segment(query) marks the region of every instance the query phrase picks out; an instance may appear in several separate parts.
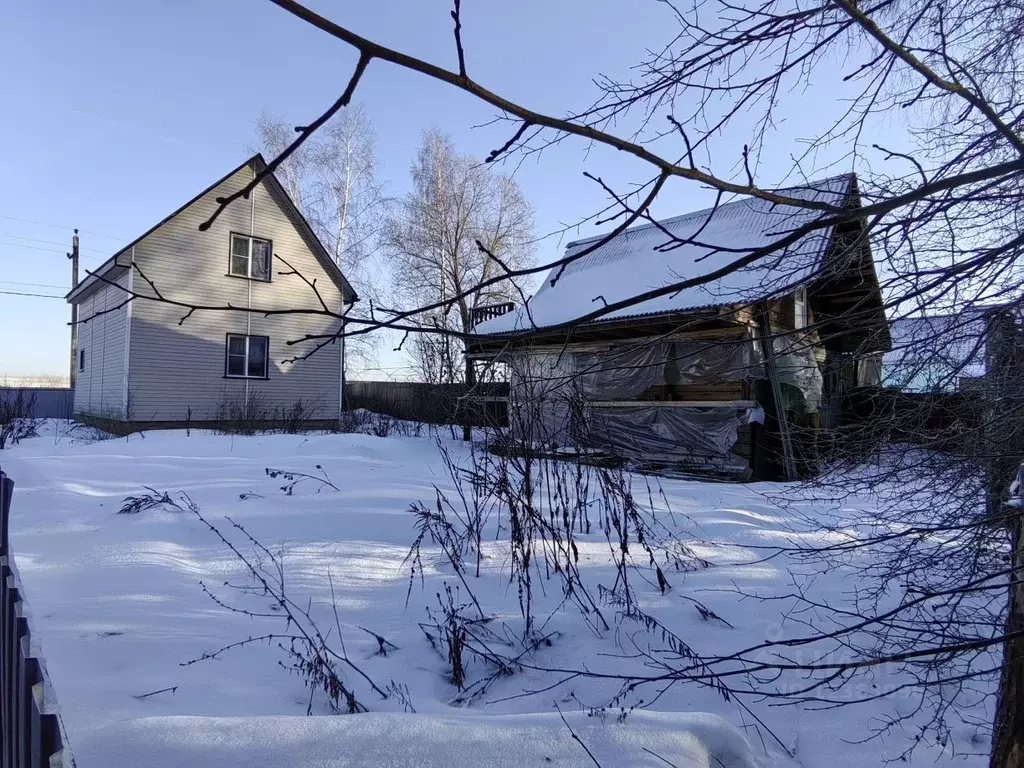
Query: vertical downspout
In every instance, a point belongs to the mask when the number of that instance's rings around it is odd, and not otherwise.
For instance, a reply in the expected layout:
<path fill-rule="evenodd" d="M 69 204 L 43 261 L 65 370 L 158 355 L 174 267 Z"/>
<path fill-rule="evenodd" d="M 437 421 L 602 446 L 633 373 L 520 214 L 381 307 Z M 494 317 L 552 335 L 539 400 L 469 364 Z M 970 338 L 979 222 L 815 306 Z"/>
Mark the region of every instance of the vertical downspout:
<path fill-rule="evenodd" d="M 253 247 L 252 237 L 254 236 L 255 200 L 257 190 L 253 189 L 250 198 L 249 267 L 250 274 L 247 283 L 246 341 L 246 366 L 248 367 L 249 336 L 251 335 L 252 278 L 251 280 Z M 247 420 L 250 396 L 250 382 L 248 376 L 248 370 L 245 370 L 246 376 L 244 380 L 244 394 L 243 417 Z M 257 174 L 255 167 L 252 167 L 254 181 Z M 271 254 L 271 262 L 273 257 Z"/>
<path fill-rule="evenodd" d="M 109 412 L 110 408 L 106 399 L 105 382 L 106 354 L 106 342 L 109 316 L 107 313 L 109 306 L 110 291 L 115 290 L 110 286 L 105 284 L 100 291 L 104 298 L 102 311 L 104 312 L 100 317 L 101 325 L 102 329 L 101 334 L 101 347 L 100 356 L 101 360 L 100 375 L 100 392 L 99 407 L 103 415 L 110 416 Z"/>
<path fill-rule="evenodd" d="M 348 303 L 346 307 L 344 296 L 342 291 L 343 310 L 341 323 L 340 378 L 339 405 L 339 424 L 343 414 L 346 402 L 345 398 L 346 376 L 346 347 L 345 328 L 346 324 L 345 319 L 354 304 Z"/>
<path fill-rule="evenodd" d="M 92 405 L 93 401 L 94 381 L 93 372 L 95 369 L 95 349 L 94 340 L 95 322 L 88 322 L 89 334 L 89 338 L 87 351 L 87 355 L 90 359 L 85 360 L 86 364 L 89 383 L 89 413 L 94 413 Z M 97 295 L 95 292 L 90 298 L 92 312 L 89 319 L 91 320 L 91 315 L 95 315 L 97 299 Z"/>
<path fill-rule="evenodd" d="M 124 365 L 122 398 L 123 402 L 122 413 L 125 421 L 131 421 L 130 404 L 130 373 L 131 329 L 132 311 L 134 300 L 129 300 L 126 306 L 124 357 Z M 131 247 L 127 286 L 129 293 L 133 292 L 133 279 L 135 259 L 135 246 Z"/>

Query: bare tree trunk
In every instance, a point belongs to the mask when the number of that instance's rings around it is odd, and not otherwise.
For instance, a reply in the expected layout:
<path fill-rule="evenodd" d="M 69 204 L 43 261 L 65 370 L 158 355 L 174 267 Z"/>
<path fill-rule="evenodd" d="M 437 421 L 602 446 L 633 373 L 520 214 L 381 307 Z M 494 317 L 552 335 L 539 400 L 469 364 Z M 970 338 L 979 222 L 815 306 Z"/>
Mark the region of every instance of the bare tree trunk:
<path fill-rule="evenodd" d="M 1013 571 L 1011 582 L 1008 613 L 1005 634 L 1012 637 L 1004 643 L 1004 653 L 993 733 L 993 745 L 989 768 L 1021 768 L 1024 764 L 1024 690 L 1024 637 L 1018 633 L 1024 632 L 1024 584 L 1020 584 L 1020 575 L 1024 562 L 1024 553 L 1021 548 L 1023 517 L 1019 507 L 1013 507 L 1017 514 L 1013 521 Z"/>
<path fill-rule="evenodd" d="M 1010 531 L 1012 563 L 1005 634 L 1008 638 L 1003 645 L 1003 662 L 993 728 L 993 745 L 990 762 L 991 768 L 1018 768 L 1024 765 L 1024 635 L 1024 586 L 1021 582 L 1024 563 L 1021 505 L 1024 492 L 1019 486 L 1008 504 L 1006 499 L 1015 471 L 1022 480 L 1020 452 L 1024 449 L 1024 429 L 1020 388 L 1024 384 L 1020 348 L 1022 339 L 1013 315 L 997 311 L 987 320 L 986 337 L 987 375 L 991 380 L 987 389 L 992 405 L 986 417 L 988 425 L 985 448 L 992 456 L 988 482 L 987 514 L 996 518 L 1011 512 L 1007 523 Z"/>
<path fill-rule="evenodd" d="M 343 257 L 346 228 L 348 221 L 348 213 L 350 198 L 352 190 L 352 145 L 352 136 L 347 136 L 345 146 L 346 161 L 345 168 L 345 182 L 343 188 L 343 197 L 340 203 L 336 202 L 339 212 L 336 240 L 335 257 L 339 267 L 343 268 Z"/>

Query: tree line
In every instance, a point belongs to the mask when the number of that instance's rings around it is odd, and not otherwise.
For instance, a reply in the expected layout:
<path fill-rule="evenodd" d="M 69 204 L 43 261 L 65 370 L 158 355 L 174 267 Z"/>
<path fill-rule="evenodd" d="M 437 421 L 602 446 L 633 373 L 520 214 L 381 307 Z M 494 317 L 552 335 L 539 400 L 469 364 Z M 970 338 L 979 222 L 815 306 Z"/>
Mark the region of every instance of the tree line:
<path fill-rule="evenodd" d="M 361 297 L 350 316 L 370 321 L 394 305 L 440 305 L 436 310 L 415 314 L 412 323 L 440 333 L 413 333 L 398 343 L 412 359 L 416 379 L 433 383 L 452 383 L 465 381 L 465 337 L 472 329 L 474 308 L 510 300 L 521 302 L 525 297 L 519 281 L 495 284 L 489 281 L 500 274 L 499 263 L 518 269 L 533 265 L 533 210 L 513 177 L 487 166 L 482 160 L 459 151 L 451 137 L 436 129 L 427 129 L 410 167 L 410 190 L 393 197 L 380 177 L 373 121 L 364 106 L 358 104 L 337 114 L 280 166 L 276 174 Z M 265 112 L 254 126 L 259 147 L 268 157 L 276 157 L 288 147 L 294 132 L 284 120 Z M 374 368 L 384 340 L 378 336 L 362 335 L 351 340 L 349 348 L 357 367 Z"/>

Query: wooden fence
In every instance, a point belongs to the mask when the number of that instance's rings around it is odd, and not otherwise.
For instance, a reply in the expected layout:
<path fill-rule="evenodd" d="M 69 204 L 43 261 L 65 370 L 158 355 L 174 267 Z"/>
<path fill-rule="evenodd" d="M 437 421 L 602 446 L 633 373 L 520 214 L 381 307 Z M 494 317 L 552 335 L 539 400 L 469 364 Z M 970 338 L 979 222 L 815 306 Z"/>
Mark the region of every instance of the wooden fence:
<path fill-rule="evenodd" d="M 5 768 L 73 768 L 73 762 L 63 745 L 60 722 L 46 693 L 47 689 L 41 664 L 32 654 L 28 620 L 24 613 L 24 604 L 9 545 L 9 520 L 14 482 L 0 471 L 0 767 Z"/>
<path fill-rule="evenodd" d="M 395 418 L 437 424 L 456 424 L 466 426 L 508 426 L 507 401 L 509 388 L 507 383 L 477 384 L 471 394 L 465 384 L 431 384 L 414 382 L 367 381 L 346 381 L 345 404 L 347 410 L 362 408 L 379 413 L 387 414 Z"/>
<path fill-rule="evenodd" d="M 877 441 L 902 442 L 925 445 L 936 450 L 965 449 L 964 441 L 978 438 L 984 422 L 982 399 L 972 392 L 955 392 L 924 393 L 908 392 L 893 388 L 861 387 L 851 391 L 844 399 L 842 423 L 869 428 L 860 438 L 867 443 L 870 430 L 877 432 Z"/>
<path fill-rule="evenodd" d="M 514 310 L 516 305 L 512 302 L 502 302 L 502 303 L 487 305 L 471 309 L 471 324 L 473 327 L 485 321 L 505 314 Z"/>

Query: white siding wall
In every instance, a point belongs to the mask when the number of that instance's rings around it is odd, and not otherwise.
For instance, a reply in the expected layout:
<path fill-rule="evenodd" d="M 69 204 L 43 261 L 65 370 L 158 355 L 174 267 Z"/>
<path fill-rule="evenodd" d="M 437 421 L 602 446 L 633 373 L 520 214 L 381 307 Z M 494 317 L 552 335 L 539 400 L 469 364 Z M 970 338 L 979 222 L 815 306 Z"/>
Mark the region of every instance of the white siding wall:
<path fill-rule="evenodd" d="M 79 317 L 78 348 L 85 351 L 86 359 L 85 371 L 77 371 L 74 398 L 74 412 L 110 418 L 124 418 L 124 358 L 127 310 L 125 306 L 115 309 L 127 296 L 112 285 L 104 285 L 79 304 Z M 115 280 L 120 285 L 127 286 L 127 272 Z"/>
<path fill-rule="evenodd" d="M 80 370 L 78 360 L 75 361 L 76 375 L 74 390 L 74 413 L 79 414 L 86 414 L 91 413 L 90 403 L 92 390 L 91 383 L 92 347 L 93 323 L 78 326 L 78 355 L 85 353 L 87 360 L 86 370 Z M 94 313 L 94 301 L 95 293 L 80 302 L 78 309 L 79 319 L 90 316 Z"/>
<path fill-rule="evenodd" d="M 340 324 L 336 318 L 298 315 L 264 316 L 235 311 L 197 311 L 179 324 L 187 310 L 157 301 L 135 301 L 131 320 L 130 365 L 131 419 L 146 421 L 192 420 L 217 419 L 219 406 L 228 401 L 243 402 L 247 394 L 259 400 L 265 409 L 287 408 L 300 399 L 317 407 L 311 418 L 337 418 L 339 409 L 340 343 L 331 344 L 306 361 L 288 365 L 282 361 L 310 350 L 311 344 L 287 346 L 286 342 L 310 334 L 334 333 Z M 254 176 L 247 166 L 135 246 L 135 262 L 166 298 L 190 303 L 265 309 L 321 307 L 313 291 L 298 277 L 277 274 L 288 269 L 275 257 L 270 284 L 227 276 L 231 231 L 272 239 L 274 252 L 313 281 L 332 310 L 341 313 L 341 294 L 264 185 L 255 190 L 249 200 L 239 199 L 226 209 L 206 233 L 197 228 L 216 208 L 215 198 L 239 189 Z M 224 378 L 226 333 L 247 333 L 270 337 L 269 380 L 244 380 Z M 151 292 L 137 272 L 133 287 L 140 292 Z"/>

